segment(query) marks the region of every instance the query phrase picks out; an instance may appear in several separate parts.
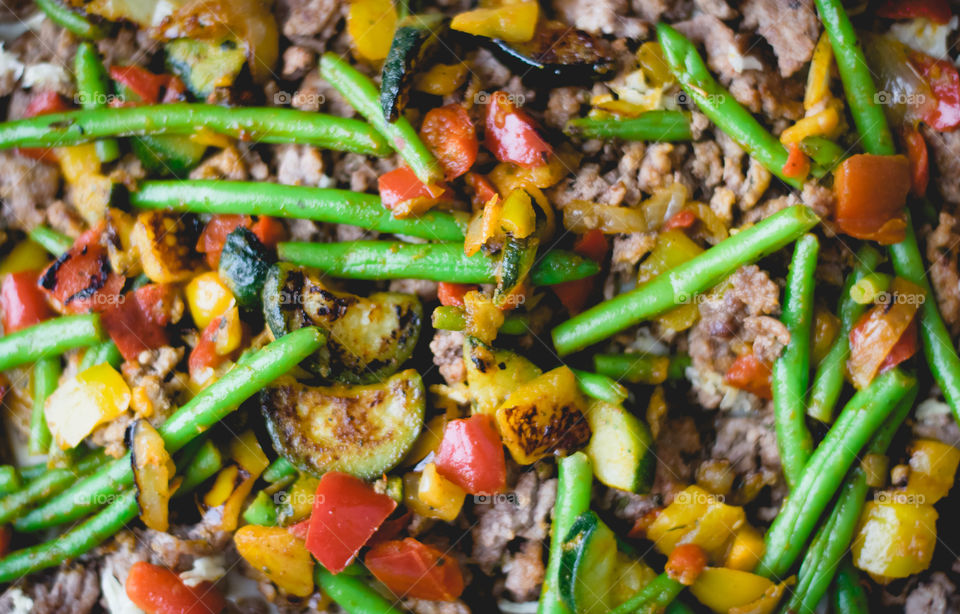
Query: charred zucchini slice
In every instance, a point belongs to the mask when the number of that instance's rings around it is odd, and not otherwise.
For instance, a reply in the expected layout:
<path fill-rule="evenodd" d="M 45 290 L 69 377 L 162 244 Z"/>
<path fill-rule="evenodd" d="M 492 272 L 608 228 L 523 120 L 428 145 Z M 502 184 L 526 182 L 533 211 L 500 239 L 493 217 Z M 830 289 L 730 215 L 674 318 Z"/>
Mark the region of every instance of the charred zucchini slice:
<path fill-rule="evenodd" d="M 615 73 L 615 63 L 605 41 L 582 30 L 574 29 L 559 21 L 544 21 L 538 25 L 533 38 L 526 43 L 510 43 L 497 39 L 487 39 L 487 45 L 506 63 L 512 65 L 527 81 L 561 83 L 569 85 L 611 78 Z"/>
<path fill-rule="evenodd" d="M 261 392 L 261 406 L 268 430 L 277 451 L 299 469 L 317 476 L 329 471 L 343 471 L 364 479 L 372 479 L 391 469 L 403 459 L 419 435 L 422 427 L 425 408 L 425 394 L 421 378 L 415 370 L 406 370 L 390 377 L 381 383 L 359 386 L 336 385 L 328 387 L 312 387 L 288 379 Z"/>
<path fill-rule="evenodd" d="M 270 267 L 262 295 L 264 318 L 273 335 L 278 337 L 304 326 L 316 325 L 330 332 L 330 338 L 325 347 L 307 361 L 304 366 L 319 375 L 348 383 L 367 383 L 380 380 L 396 372 L 411 355 L 418 340 L 423 318 L 423 309 L 419 299 L 414 295 L 390 292 L 379 292 L 366 297 L 329 290 L 304 270 L 286 263 L 280 263 Z"/>
<path fill-rule="evenodd" d="M 144 135 L 131 137 L 131 148 L 148 172 L 155 175 L 164 176 L 186 177 L 189 172 L 200 163 L 208 146 L 191 139 L 187 136 L 175 135 Z"/>
<path fill-rule="evenodd" d="M 232 40 L 226 40 L 222 42 L 202 41 L 186 38 L 171 41 L 165 45 L 167 69 L 181 79 L 193 95 L 202 100 L 206 100 L 218 87 L 231 87 L 246 63 L 245 51 Z"/>
<path fill-rule="evenodd" d="M 401 21 L 397 28 L 387 57 L 382 68 L 380 102 L 384 116 L 390 121 L 395 121 L 407 104 L 415 73 L 424 60 L 435 47 L 440 33 L 449 21 L 440 14 L 409 15 Z"/>
<path fill-rule="evenodd" d="M 653 481 L 656 461 L 653 449 L 653 438 L 647 425 L 621 406 L 601 401 L 591 401 L 587 409 L 586 418 L 592 432 L 587 448 L 587 453 L 593 463 L 595 475 L 599 481 L 608 486 L 635 493 L 648 493 Z"/>
<path fill-rule="evenodd" d="M 248 307 L 257 305 L 271 264 L 271 259 L 265 247 L 253 232 L 245 227 L 239 226 L 228 234 L 220 257 L 218 274 L 231 291 L 240 307 Z"/>
<path fill-rule="evenodd" d="M 464 341 L 463 352 L 466 365 L 467 380 L 474 413 L 484 413 L 492 416 L 501 403 L 519 386 L 541 375 L 541 370 L 527 359 L 507 349 L 494 348 L 471 336 L 467 336 Z"/>
<path fill-rule="evenodd" d="M 175 488 L 171 488 L 170 483 L 176 471 L 174 463 L 164 444 L 162 436 L 144 419 L 138 419 L 131 423 L 126 432 L 127 445 L 131 452 L 131 463 L 136 489 L 136 497 L 141 513 L 141 519 L 148 528 L 158 531 L 166 531 L 169 526 L 169 502 Z"/>
<path fill-rule="evenodd" d="M 497 279 L 497 285 L 494 291 L 493 300 L 494 304 L 501 309 L 510 305 L 511 301 L 518 301 L 524 294 L 524 285 L 536 260 L 536 256 L 540 240 L 532 236 L 520 239 L 508 235 L 500 258 Z"/>

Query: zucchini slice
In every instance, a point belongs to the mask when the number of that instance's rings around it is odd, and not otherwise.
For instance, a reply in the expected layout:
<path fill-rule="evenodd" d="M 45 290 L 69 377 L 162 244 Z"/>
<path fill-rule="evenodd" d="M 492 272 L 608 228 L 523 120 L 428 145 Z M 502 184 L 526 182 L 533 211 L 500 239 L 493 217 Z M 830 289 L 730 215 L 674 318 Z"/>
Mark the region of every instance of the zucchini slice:
<path fill-rule="evenodd" d="M 561 597 L 571 611 L 577 614 L 605 614 L 614 608 L 611 589 L 615 581 L 618 561 L 617 541 L 614 532 L 592 511 L 586 511 L 575 520 L 562 546 L 559 584 Z"/>
<path fill-rule="evenodd" d="M 126 443 L 131 452 L 131 465 L 133 473 L 137 500 L 141 513 L 141 519 L 148 528 L 158 531 L 166 531 L 169 527 L 169 502 L 175 489 L 169 486 L 176 470 L 171 456 L 165 448 L 163 439 L 156 429 L 145 419 L 138 419 L 131 423 L 126 432 Z"/>
<path fill-rule="evenodd" d="M 231 87 L 246 63 L 245 51 L 232 40 L 226 40 L 222 42 L 203 41 L 187 38 L 181 38 L 168 42 L 165 46 L 166 57 L 165 61 L 168 71 L 180 78 L 192 94 L 199 99 L 205 100 L 219 87 Z"/>
<path fill-rule="evenodd" d="M 520 239 L 509 236 L 503 248 L 499 263 L 497 278 L 497 285 L 494 291 L 493 302 L 498 308 L 504 308 L 514 301 L 520 300 L 524 293 L 523 287 L 536 260 L 536 256 L 539 245 L 539 239 L 533 236 Z"/>
<path fill-rule="evenodd" d="M 494 415 L 497 408 L 516 387 L 541 375 L 542 371 L 527 359 L 507 349 L 494 348 L 471 336 L 465 336 L 463 355 L 466 363 L 467 379 L 473 412 Z"/>
<path fill-rule="evenodd" d="M 231 290 L 239 306 L 248 307 L 258 304 L 260 297 L 272 260 L 266 248 L 252 231 L 245 227 L 239 226 L 228 234 L 221 253 L 218 275 Z"/>
<path fill-rule="evenodd" d="M 331 332 L 327 345 L 304 363 L 304 367 L 322 376 L 349 383 L 367 383 L 380 380 L 396 372 L 411 355 L 418 340 L 423 318 L 423 309 L 418 297 L 408 294 L 381 291 L 365 297 L 328 290 L 320 281 L 303 270 L 287 263 L 278 263 L 270 268 L 262 293 L 263 308 L 265 320 L 273 335 L 278 337 L 304 326 L 315 325 Z"/>
<path fill-rule="evenodd" d="M 652 485 L 656 465 L 652 436 L 647 425 L 621 406 L 602 401 L 594 400 L 587 407 L 586 418 L 592 432 L 586 451 L 593 464 L 595 477 L 603 484 L 615 488 L 636 493 L 647 493 Z"/>
<path fill-rule="evenodd" d="M 395 121 L 406 106 L 415 73 L 426 58 L 435 47 L 440 33 L 444 30 L 449 20 L 440 14 L 407 16 L 399 23 L 382 69 L 381 78 L 380 104 L 384 115 L 390 121 Z"/>
<path fill-rule="evenodd" d="M 346 472 L 363 479 L 370 479 L 380 476 L 398 464 L 414 444 L 422 428 L 425 408 L 425 393 L 420 374 L 411 369 L 393 375 L 381 383 L 361 386 L 336 385 L 328 387 L 311 387 L 289 379 L 261 391 L 261 406 L 268 430 L 277 451 L 299 469 L 316 476 L 334 470 Z"/>
<path fill-rule="evenodd" d="M 587 83 L 591 81 L 613 78 L 615 71 L 615 62 L 606 41 L 582 30 L 574 29 L 559 21 L 544 21 L 538 25 L 533 38 L 526 43 L 510 43 L 497 39 L 486 39 L 486 43 L 499 58 L 525 77 L 528 82 L 533 82 L 570 85 Z"/>
<path fill-rule="evenodd" d="M 188 136 L 174 135 L 144 135 L 130 138 L 131 148 L 149 174 L 164 176 L 186 177 L 189 172 L 202 161 L 207 145 L 196 142 Z"/>

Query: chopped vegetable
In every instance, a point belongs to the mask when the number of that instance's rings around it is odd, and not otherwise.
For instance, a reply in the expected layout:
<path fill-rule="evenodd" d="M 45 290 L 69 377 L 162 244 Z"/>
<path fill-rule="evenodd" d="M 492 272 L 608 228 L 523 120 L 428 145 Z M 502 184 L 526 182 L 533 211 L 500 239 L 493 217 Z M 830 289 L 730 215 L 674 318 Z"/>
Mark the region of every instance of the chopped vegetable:
<path fill-rule="evenodd" d="M 262 572 L 273 582 L 285 592 L 296 597 L 308 597 L 313 593 L 314 585 L 313 577 L 314 563 L 302 540 L 295 537 L 284 528 L 248 525 L 239 529 L 233 537 L 238 552 L 253 568 Z"/>
<path fill-rule="evenodd" d="M 126 434 L 137 497 L 142 520 L 149 529 L 164 532 L 169 528 L 169 512 L 168 505 L 175 489 L 170 484 L 176 469 L 172 458 L 165 448 L 163 440 L 157 431 L 145 419 L 137 419 L 129 426 Z"/>
<path fill-rule="evenodd" d="M 450 25 L 451 29 L 475 35 L 493 39 L 499 39 L 513 43 L 521 43 L 531 40 L 534 36 L 540 10 L 539 3 L 535 1 L 521 1 L 514 3 L 501 5 L 489 8 L 479 8 L 456 15 Z"/>
<path fill-rule="evenodd" d="M 539 133 L 534 121 L 520 106 L 508 92 L 498 91 L 488 95 L 485 112 L 485 145 L 500 162 L 509 162 L 528 168 L 538 167 L 546 164 L 553 150 Z"/>
<path fill-rule="evenodd" d="M 875 240 L 883 244 L 897 243 L 903 239 L 906 225 L 903 210 L 907 194 L 911 186 L 908 160 L 902 156 L 876 156 L 869 154 L 858 154 L 845 159 L 835 171 L 834 191 L 837 199 L 835 218 L 838 228 L 847 235 L 862 239 Z"/>
<path fill-rule="evenodd" d="M 438 473 L 470 494 L 493 494 L 501 492 L 506 485 L 506 466 L 502 442 L 492 418 L 485 414 L 478 414 L 466 419 L 451 420 L 446 424 L 439 449 L 434 460 Z"/>
<path fill-rule="evenodd" d="M 377 579 L 381 582 L 398 598 L 411 598 L 435 601 L 454 601 L 459 597 L 464 588 L 463 576 L 456 558 L 407 536 L 404 540 L 393 540 L 382 542 L 374 546 L 364 557 L 364 564 Z"/>
<path fill-rule="evenodd" d="M 861 389 L 867 386 L 877 373 L 894 366 L 897 362 L 887 363 L 894 348 L 905 334 L 913 321 L 920 306 L 926 298 L 922 288 L 898 276 L 891 284 L 891 292 L 888 296 L 889 304 L 878 305 L 863 315 L 851 330 L 849 335 L 851 352 L 847 365 L 851 379 L 856 386 Z M 911 351 L 905 356 L 895 356 L 898 363 L 916 352 L 916 338 L 914 333 Z"/>
<path fill-rule="evenodd" d="M 397 22 L 397 13 L 392 0 L 351 0 L 346 19 L 347 31 L 351 37 L 354 49 L 359 57 L 370 62 L 384 60 L 391 48 L 391 42 Z"/>
<path fill-rule="evenodd" d="M 494 36 L 489 43 L 494 52 L 506 63 L 517 67 L 517 72 L 529 81 L 544 86 L 549 86 L 558 80 L 570 85 L 584 83 L 613 76 L 615 67 L 611 52 L 605 40 L 582 30 L 569 27 L 566 23 L 552 20 L 539 20 L 533 35 L 528 41 L 517 42 Z"/>
<path fill-rule="evenodd" d="M 125 294 L 117 304 L 104 311 L 101 318 L 104 328 L 125 360 L 135 360 L 142 351 L 155 349 L 170 344 L 166 326 L 179 320 L 183 310 L 183 303 L 178 294 L 176 287 L 166 284 L 147 284 Z"/>
<path fill-rule="evenodd" d="M 99 425 L 115 419 L 129 407 L 131 395 L 130 389 L 120 374 L 112 367 L 106 363 L 90 367 L 59 386 L 47 399 L 45 407 L 45 415 L 48 427 L 57 445 L 64 450 L 74 448 Z"/>
<path fill-rule="evenodd" d="M 439 35 L 445 27 L 447 21 L 442 15 L 434 13 L 422 15 L 411 15 L 400 20 L 394 33 L 382 68 L 379 101 L 383 116 L 389 121 L 395 121 L 406 107 L 410 89 L 421 75 L 416 74 L 422 65 L 437 45 Z M 443 93 L 430 91 L 439 95 L 453 92 L 442 86 Z M 383 41 L 377 41 L 375 45 L 381 45 Z"/>
<path fill-rule="evenodd" d="M 194 586 L 187 585 L 173 570 L 143 561 L 137 561 L 130 568 L 125 584 L 126 594 L 134 605 L 152 614 L 205 614 L 222 611 L 226 606 L 226 602 L 218 589 L 206 581 Z"/>
<path fill-rule="evenodd" d="M 50 318 L 53 314 L 46 302 L 44 295 L 38 285 L 39 274 L 35 271 L 24 271 L 7 273 L 0 284 L 0 308 L 2 312 L 3 332 L 7 335 L 32 326 Z"/>
<path fill-rule="evenodd" d="M 428 111 L 423 120 L 420 133 L 426 145 L 432 152 L 445 172 L 445 179 L 450 181 L 466 173 L 473 165 L 476 159 L 479 147 L 475 128 L 465 108 L 461 104 L 451 103 L 451 104 Z"/>
<path fill-rule="evenodd" d="M 938 515 L 932 504 L 926 503 L 898 502 L 895 493 L 885 500 L 884 493 L 880 493 L 878 501 L 869 501 L 864 508 L 852 547 L 853 562 L 856 567 L 867 572 L 879 583 L 886 584 L 894 579 L 907 577 L 925 570 L 929 565 L 937 542 L 936 523 Z"/>
<path fill-rule="evenodd" d="M 592 434 L 585 450 L 593 463 L 596 480 L 613 488 L 638 493 L 648 492 L 652 485 L 656 459 L 653 449 L 653 439 L 647 425 L 619 405 L 601 401 L 591 401 L 586 410 L 586 419 Z"/>

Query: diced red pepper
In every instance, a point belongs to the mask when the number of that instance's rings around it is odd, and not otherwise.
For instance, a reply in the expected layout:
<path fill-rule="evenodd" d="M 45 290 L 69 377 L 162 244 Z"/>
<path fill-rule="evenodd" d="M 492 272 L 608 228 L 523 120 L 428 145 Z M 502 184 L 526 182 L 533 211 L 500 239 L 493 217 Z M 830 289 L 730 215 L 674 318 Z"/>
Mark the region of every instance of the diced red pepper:
<path fill-rule="evenodd" d="M 469 171 L 476 159 L 479 149 L 479 144 L 475 128 L 467 111 L 459 103 L 452 103 L 442 107 L 431 109 L 424 118 L 421 128 L 421 137 L 444 169 L 446 179 L 450 181 Z"/>
<path fill-rule="evenodd" d="M 278 243 L 286 239 L 287 235 L 286 228 L 279 219 L 268 216 L 259 216 L 250 228 L 254 235 L 269 249 L 275 249 Z"/>
<path fill-rule="evenodd" d="M 213 319 L 202 332 L 200 338 L 190 354 L 188 360 L 188 370 L 192 378 L 199 380 L 201 372 L 208 368 L 215 369 L 229 359 L 230 355 L 221 355 L 216 350 L 216 338 L 225 316 L 221 315 Z"/>
<path fill-rule="evenodd" d="M 435 459 L 437 470 L 441 475 L 471 494 L 493 494 L 502 491 L 506 484 L 506 464 L 502 441 L 492 418 L 484 414 L 479 414 L 469 418 L 452 420 L 446 425 L 438 452 Z"/>
<path fill-rule="evenodd" d="M 960 125 L 960 75 L 955 67 L 949 60 L 939 59 L 917 51 L 912 51 L 909 55 L 910 62 L 928 83 L 937 103 L 923 118 L 926 123 L 938 131 L 951 131 Z"/>
<path fill-rule="evenodd" d="M 125 281 L 125 277 L 112 271 L 107 251 L 99 242 L 104 227 L 102 223 L 82 234 L 70 249 L 47 267 L 41 275 L 38 283 L 54 301 L 57 308 L 66 313 L 80 313 L 88 311 L 103 311 L 117 304 Z"/>
<path fill-rule="evenodd" d="M 906 153 L 910 167 L 911 183 L 911 193 L 916 196 L 921 197 L 926 193 L 929 181 L 929 158 L 927 146 L 924 137 L 917 128 L 906 124 L 902 130 Z"/>
<path fill-rule="evenodd" d="M 249 228 L 252 224 L 251 218 L 245 215 L 225 214 L 213 216 L 201 232 L 196 248 L 198 252 L 204 253 L 207 264 L 211 269 L 217 270 L 221 252 L 228 235 L 240 225 Z"/>
<path fill-rule="evenodd" d="M 535 121 L 527 113 L 516 106 L 511 95 L 504 91 L 497 91 L 490 96 L 485 115 L 485 145 L 500 162 L 509 162 L 530 168 L 538 167 L 548 162 L 552 149 L 539 133 Z"/>
<path fill-rule="evenodd" d="M 129 292 L 113 307 L 104 311 L 101 318 L 105 330 L 117 346 L 125 360 L 135 360 L 142 351 L 154 349 L 170 344 L 166 327 L 171 321 L 177 298 L 177 291 L 174 286 L 167 284 L 147 284 L 136 290 Z"/>
<path fill-rule="evenodd" d="M 138 100 L 129 100 L 123 102 L 135 104 L 155 104 L 160 101 L 162 95 L 166 98 L 168 88 L 173 89 L 176 96 L 175 101 L 185 91 L 179 79 L 167 74 L 156 74 L 135 64 L 126 66 L 111 66 L 109 70 L 110 78 L 128 89 L 130 93 L 138 97 Z M 179 86 L 173 81 L 180 82 Z M 169 102 L 165 98 L 164 102 Z"/>
<path fill-rule="evenodd" d="M 655 507 L 634 520 L 634 523 L 628 533 L 628 537 L 635 539 L 647 539 L 647 529 L 659 515 L 663 511 L 663 507 Z"/>
<path fill-rule="evenodd" d="M 929 19 L 934 22 L 940 24 L 947 24 L 951 17 L 951 11 L 948 0 L 881 0 L 876 10 L 876 16 L 891 19 L 909 19 L 921 17 Z"/>
<path fill-rule="evenodd" d="M 576 240 L 572 249 L 578 254 L 596 261 L 602 261 L 608 252 L 609 248 L 609 243 L 605 234 L 600 229 L 591 229 Z"/>
<path fill-rule="evenodd" d="M 372 546 L 387 541 L 395 539 L 407 528 L 410 523 L 413 514 L 408 510 L 399 516 L 395 518 L 388 519 L 379 527 L 374 535 L 368 540 L 367 545 Z"/>
<path fill-rule="evenodd" d="M 913 319 L 881 364 L 878 372 L 882 373 L 911 358 L 918 350 L 918 330 L 917 319 L 915 316 Z"/>
<path fill-rule="evenodd" d="M 579 313 L 583 308 L 593 291 L 597 276 L 595 275 L 583 279 L 565 282 L 550 287 L 571 315 Z M 578 254 L 597 261 L 602 261 L 605 257 L 609 248 L 607 238 L 600 229 L 592 229 L 577 239 L 574 245 L 574 251 Z"/>
<path fill-rule="evenodd" d="M 906 221 L 904 210 L 907 195 L 911 188 L 910 166 L 906 156 L 883 156 L 867 154 L 858 154 L 849 157 L 838 166 L 834 174 L 834 192 L 836 196 L 836 207 L 835 218 L 838 229 L 845 234 L 860 239 L 877 241 L 883 244 L 890 244 L 902 241 L 905 235 Z"/>
<path fill-rule="evenodd" d="M 3 312 L 3 324 L 4 334 L 9 334 L 30 326 L 37 324 L 51 317 L 53 313 L 46 301 L 43 291 L 38 286 L 39 273 L 33 271 L 10 273 L 5 276 L 0 287 L 0 306 Z"/>
<path fill-rule="evenodd" d="M 800 148 L 798 143 L 790 143 L 788 150 L 788 158 L 782 169 L 783 174 L 788 177 L 802 180 L 806 178 L 810 170 L 810 161 Z"/>
<path fill-rule="evenodd" d="M 317 489 L 305 546 L 326 569 L 335 574 L 343 570 L 350 562 L 397 506 L 396 501 L 384 494 L 377 493 L 362 480 L 341 472 L 334 471 L 323 474 Z"/>
<path fill-rule="evenodd" d="M 377 579 L 399 598 L 408 597 L 433 601 L 453 601 L 463 593 L 464 582 L 461 570 L 456 558 L 409 537 L 402 540 L 387 541 L 374 546 L 367 554 L 363 563 Z"/>
<path fill-rule="evenodd" d="M 695 223 L 697 218 L 694 212 L 689 209 L 683 209 L 670 217 L 664 224 L 663 228 L 666 230 L 675 229 L 686 229 L 691 227 Z"/>
<path fill-rule="evenodd" d="M 771 383 L 770 382 L 771 370 L 770 366 L 759 360 L 753 353 L 739 356 L 730 367 L 724 376 L 725 383 L 736 388 L 750 392 L 764 399 L 772 399 Z"/>
<path fill-rule="evenodd" d="M 138 561 L 131 566 L 125 585 L 126 594 L 136 606 L 149 614 L 216 614 L 226 609 L 226 603 L 221 593 L 214 585 L 205 581 L 193 587 L 186 585 L 177 574 L 169 569 L 143 561 Z"/>
<path fill-rule="evenodd" d="M 448 282 L 440 282 L 438 285 L 438 298 L 442 305 L 464 307 L 464 295 L 469 291 L 478 289 L 478 286 L 473 284 L 464 284 Z"/>
<path fill-rule="evenodd" d="M 487 177 L 481 174 L 469 172 L 465 176 L 465 181 L 472 194 L 471 201 L 475 211 L 482 209 L 485 204 L 498 195 L 497 191 Z"/>
<path fill-rule="evenodd" d="M 70 110 L 71 106 L 55 91 L 50 90 L 37 93 L 32 96 L 23 114 L 23 118 L 28 118 Z M 54 161 L 56 157 L 52 148 L 17 148 L 17 152 L 21 155 L 43 161 Z"/>
<path fill-rule="evenodd" d="M 10 542 L 12 537 L 12 529 L 7 525 L 2 525 L 0 528 L 0 557 L 4 557 L 9 551 Z"/>
<path fill-rule="evenodd" d="M 443 187 L 436 185 L 427 185 L 421 182 L 409 167 L 403 166 L 378 177 L 378 187 L 383 206 L 393 211 L 400 211 L 406 208 L 404 204 L 410 201 L 422 199 L 435 202 L 447 197 L 447 192 Z"/>
<path fill-rule="evenodd" d="M 689 543 L 677 545 L 670 553 L 665 566 L 665 571 L 670 578 L 679 582 L 685 586 L 691 586 L 707 565 L 707 558 L 703 549 L 695 544 Z"/>
<path fill-rule="evenodd" d="M 287 527 L 288 532 L 295 537 L 305 541 L 309 530 L 310 520 L 308 517 L 307 519 Z"/>

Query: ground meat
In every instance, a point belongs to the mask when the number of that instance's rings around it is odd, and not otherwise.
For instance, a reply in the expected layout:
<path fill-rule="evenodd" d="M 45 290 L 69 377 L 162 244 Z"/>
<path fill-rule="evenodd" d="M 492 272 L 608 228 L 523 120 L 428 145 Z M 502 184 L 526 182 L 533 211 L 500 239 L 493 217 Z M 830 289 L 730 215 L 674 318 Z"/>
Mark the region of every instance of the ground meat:
<path fill-rule="evenodd" d="M 817 181 L 809 181 L 804 184 L 801 196 L 801 201 L 821 217 L 828 217 L 834 211 L 836 202 L 834 192 Z"/>
<path fill-rule="evenodd" d="M 600 174 L 600 167 L 596 164 L 588 163 L 581 166 L 575 175 L 560 182 L 551 192 L 551 200 L 557 208 L 562 210 L 569 203 L 578 200 L 584 200 L 600 202 L 600 197 L 608 191 L 611 186 Z"/>
<path fill-rule="evenodd" d="M 737 15 L 737 11 L 729 6 L 724 0 L 694 0 L 694 4 L 696 8 L 703 12 L 723 20 L 734 19 Z"/>
<path fill-rule="evenodd" d="M 911 425 L 914 438 L 934 439 L 953 446 L 960 448 L 960 428 L 953 418 L 949 408 L 946 404 L 932 397 L 919 404 L 914 414 L 916 419 Z M 940 411 L 930 411 L 930 405 Z"/>
<path fill-rule="evenodd" d="M 634 11 L 645 20 L 651 23 L 655 23 L 663 17 L 667 17 L 673 20 L 685 19 L 691 12 L 693 8 L 693 3 L 689 0 L 631 0 L 631 5 Z"/>
<path fill-rule="evenodd" d="M 281 75 L 284 79 L 291 80 L 301 79 L 311 70 L 316 69 L 316 55 L 314 51 L 308 48 L 297 45 L 292 45 L 284 51 L 282 58 L 283 62 L 283 67 Z"/>
<path fill-rule="evenodd" d="M 466 368 L 463 357 L 463 350 L 464 336 L 462 332 L 453 331 L 437 330 L 429 346 L 433 356 L 433 361 L 448 384 L 454 384 L 464 381 L 466 377 Z"/>
<path fill-rule="evenodd" d="M 615 517 L 631 522 L 659 506 L 662 501 L 658 495 L 648 494 L 637 494 L 613 488 L 606 488 L 602 495 L 594 497 L 594 502 L 599 510 L 610 510 Z"/>
<path fill-rule="evenodd" d="M 663 503 L 668 505 L 675 495 L 691 483 L 703 446 L 693 418 L 687 416 L 668 420 L 662 429 L 656 442 L 656 454 L 657 460 L 654 483 L 650 493 L 662 496 Z"/>
<path fill-rule="evenodd" d="M 351 190 L 359 192 L 378 192 L 377 178 L 389 170 L 396 168 L 397 164 L 393 158 L 382 158 L 373 160 L 360 154 L 349 153 L 344 155 L 334 164 L 333 175 L 337 185 L 347 185 Z"/>
<path fill-rule="evenodd" d="M 749 416 L 739 416 L 724 412 L 718 413 L 715 420 L 716 438 L 710 452 L 712 458 L 729 460 L 734 471 L 741 475 L 756 473 L 766 473 L 778 474 L 780 470 L 780 460 L 773 420 L 772 411 L 761 411 Z"/>
<path fill-rule="evenodd" d="M 139 542 L 144 545 L 149 553 L 153 563 L 169 568 L 179 573 L 192 569 L 195 559 L 202 557 L 211 556 L 219 553 L 221 542 L 220 538 L 211 543 L 204 539 L 189 539 L 177 537 L 167 532 L 160 532 L 146 529 L 136 531 Z M 225 534 L 229 540 L 230 534 Z"/>
<path fill-rule="evenodd" d="M 248 173 L 239 151 L 233 147 L 228 147 L 206 159 L 189 173 L 189 179 L 207 179 L 241 181 L 248 180 Z"/>
<path fill-rule="evenodd" d="M 716 142 L 711 140 L 693 143 L 693 155 L 688 158 L 685 166 L 690 174 L 697 180 L 698 186 L 706 192 L 719 185 L 723 178 L 722 150 Z"/>
<path fill-rule="evenodd" d="M 740 6 L 743 13 L 743 25 L 748 28 L 754 28 L 768 41 L 777 57 L 778 65 L 782 76 L 788 77 L 796 72 L 810 60 L 820 31 L 820 25 L 813 4 L 813 0 L 792 0 L 788 3 L 777 0 L 747 0 Z"/>
<path fill-rule="evenodd" d="M 790 333 L 786 326 L 778 319 L 767 316 L 750 316 L 744 319 L 744 340 L 752 340 L 752 347 L 755 355 L 767 364 L 771 364 L 781 355 L 783 348 L 790 342 Z"/>
<path fill-rule="evenodd" d="M 958 597 L 956 585 L 949 579 L 945 573 L 937 571 L 931 574 L 929 580 L 921 583 L 908 594 L 904 607 L 905 614 L 946 614 L 960 612 L 960 597 Z"/>
<path fill-rule="evenodd" d="M 189 380 L 186 374 L 174 371 L 185 354 L 185 347 L 165 346 L 157 349 L 141 352 L 136 361 L 126 361 L 121 369 L 125 379 L 132 389 L 142 387 L 152 407 L 150 422 L 156 426 L 163 423 L 172 412 L 176 404 L 177 397 L 186 387 Z"/>
<path fill-rule="evenodd" d="M 421 300 L 427 301 L 436 299 L 438 283 L 427 280 L 405 279 L 397 279 L 390 282 L 389 287 L 389 291 L 411 294 L 418 296 Z"/>
<path fill-rule="evenodd" d="M 511 71 L 494 57 L 490 52 L 485 49 L 481 48 L 474 54 L 471 64 L 471 69 L 475 74 L 477 79 L 486 87 L 496 89 L 504 87 L 512 77 Z"/>
<path fill-rule="evenodd" d="M 936 172 L 930 172 L 933 181 L 943 197 L 954 205 L 960 205 L 960 183 L 957 179 L 960 175 L 960 131 L 944 132 L 939 132 L 922 124 L 923 135 L 931 152 L 932 165 Z"/>
<path fill-rule="evenodd" d="M 60 173 L 57 167 L 20 156 L 10 151 L 0 151 L 0 198 L 2 205 L 0 212 L 0 226 L 28 230 L 44 222 L 44 209 L 56 197 L 60 182 Z"/>
<path fill-rule="evenodd" d="M 654 143 L 647 147 L 639 172 L 638 183 L 640 189 L 645 192 L 651 192 L 655 189 L 673 183 L 674 155 L 675 146 L 670 143 Z"/>
<path fill-rule="evenodd" d="M 307 145 L 284 144 L 275 146 L 275 158 L 277 170 L 277 181 L 282 184 L 329 187 L 329 178 L 324 175 L 324 164 L 320 152 L 317 148 Z"/>
<path fill-rule="evenodd" d="M 717 17 L 702 13 L 689 20 L 673 24 L 676 29 L 695 42 L 704 44 L 708 66 L 728 81 L 739 78 L 744 70 L 752 69 L 758 70 L 764 68 L 759 59 L 747 53 L 748 48 L 746 39 L 738 35 Z"/>
<path fill-rule="evenodd" d="M 105 66 L 135 64 L 142 62 L 144 58 L 149 56 L 155 49 L 159 48 L 159 42 L 154 41 L 146 48 L 140 46 L 137 37 L 138 29 L 132 26 L 128 27 L 121 26 L 115 36 L 97 41 L 97 48 Z"/>
<path fill-rule="evenodd" d="M 940 212 L 939 223 L 934 231 L 927 236 L 926 255 L 930 263 L 929 275 L 940 311 L 952 333 L 956 335 L 960 330 L 960 273 L 958 273 L 958 252 L 960 252 L 960 221 L 950 213 Z"/>
<path fill-rule="evenodd" d="M 580 116 L 580 106 L 589 101 L 589 92 L 581 87 L 559 87 L 551 90 L 544 118 L 546 125 L 561 131 L 569 119 Z"/>
<path fill-rule="evenodd" d="M 509 557 L 503 568 L 505 576 L 505 587 L 511 599 L 516 602 L 523 602 L 536 600 L 539 596 L 545 573 L 543 561 L 543 547 L 540 541 L 526 541 L 518 553 Z"/>
<path fill-rule="evenodd" d="M 45 211 L 46 217 L 46 222 L 54 229 L 72 238 L 78 237 L 86 228 L 84 221 L 73 207 L 69 205 L 63 200 L 58 199 L 51 202 Z"/>
<path fill-rule="evenodd" d="M 36 584 L 33 588 L 34 609 L 31 614 L 60 614 L 65 611 L 74 614 L 85 614 L 92 611 L 100 597 L 99 575 L 93 565 L 86 566 L 78 565 L 63 567 L 54 574 L 50 581 Z"/>
<path fill-rule="evenodd" d="M 470 608 L 460 600 L 456 600 L 452 602 L 434 601 L 430 601 L 421 599 L 409 598 L 402 601 L 403 608 L 413 614 L 471 614 Z"/>
<path fill-rule="evenodd" d="M 634 233 L 614 236 L 611 260 L 610 272 L 604 284 L 604 298 L 611 298 L 614 294 L 619 293 L 622 285 L 634 285 L 636 279 L 637 263 L 655 247 L 657 232 L 649 233 Z"/>
<path fill-rule="evenodd" d="M 281 0 L 278 4 L 278 10 L 282 33 L 288 37 L 311 37 L 321 32 L 331 20 L 336 20 L 340 14 L 340 3 L 336 0 Z"/>
<path fill-rule="evenodd" d="M 628 0 L 595 0 L 591 2 L 584 2 L 580 0 L 553 0 L 552 5 L 560 19 L 579 29 L 595 34 L 603 34 L 631 38 L 642 38 L 647 35 L 648 29 L 640 20 L 627 16 Z"/>

